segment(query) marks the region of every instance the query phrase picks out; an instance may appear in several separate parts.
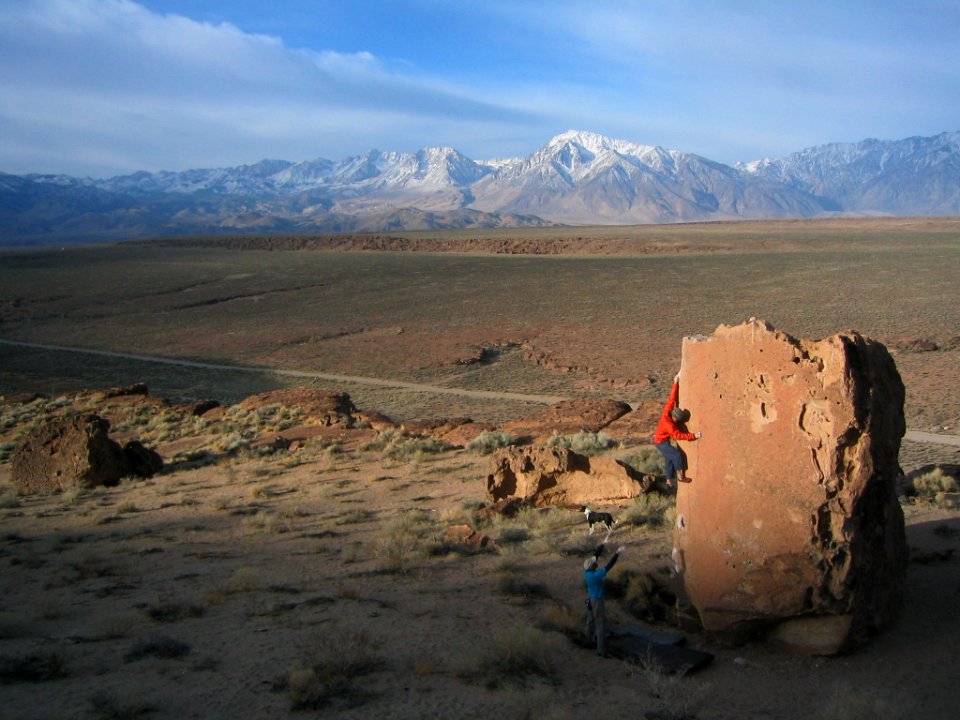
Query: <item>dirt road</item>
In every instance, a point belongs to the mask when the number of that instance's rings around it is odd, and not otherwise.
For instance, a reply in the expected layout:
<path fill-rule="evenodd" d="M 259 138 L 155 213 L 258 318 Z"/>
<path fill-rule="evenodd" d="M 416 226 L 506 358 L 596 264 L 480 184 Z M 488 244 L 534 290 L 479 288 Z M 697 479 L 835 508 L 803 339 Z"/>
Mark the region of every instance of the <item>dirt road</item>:
<path fill-rule="evenodd" d="M 280 369 L 257 366 L 243 366 L 201 362 L 172 358 L 45 344 L 23 342 L 0 339 L 0 344 L 11 346 L 76 353 L 177 366 L 245 373 L 270 373 L 285 377 L 300 378 L 311 380 L 315 379 L 403 389 L 419 392 L 452 395 L 481 399 L 522 401 L 550 405 L 565 399 L 558 396 L 536 395 L 519 393 L 475 390 L 378 378 Z M 908 430 L 903 438 L 909 441 L 960 447 L 960 436 Z"/>

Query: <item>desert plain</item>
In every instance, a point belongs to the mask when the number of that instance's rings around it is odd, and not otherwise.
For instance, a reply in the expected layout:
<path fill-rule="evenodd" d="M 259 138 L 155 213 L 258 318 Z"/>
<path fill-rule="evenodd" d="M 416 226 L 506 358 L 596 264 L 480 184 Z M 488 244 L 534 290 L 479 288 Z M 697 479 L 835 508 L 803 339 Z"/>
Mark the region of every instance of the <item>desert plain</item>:
<path fill-rule="evenodd" d="M 960 514 L 947 493 L 907 494 L 913 478 L 959 465 L 956 437 L 960 421 L 960 219 L 883 218 L 633 227 L 401 233 L 374 237 L 181 239 L 0 253 L 0 391 L 4 396 L 0 460 L 3 590 L 0 606 L 0 704 L 9 718 L 231 717 L 570 718 L 593 712 L 616 718 L 953 718 L 957 708 Z M 480 448 L 402 429 L 443 426 L 442 419 L 467 418 L 495 429 L 568 398 L 613 398 L 647 409 L 663 402 L 679 363 L 682 340 L 752 316 L 796 337 L 821 338 L 851 328 L 888 346 L 906 386 L 907 435 L 900 454 L 911 561 L 901 619 L 852 653 L 832 658 L 801 657 L 764 643 L 727 648 L 696 632 L 686 632 L 687 645 L 715 654 L 713 662 L 693 674 L 671 673 L 647 663 L 598 658 L 574 642 L 583 614 L 581 562 L 597 542 L 574 507 L 481 521 L 489 459 Z M 81 409 L 104 413 L 117 437 L 136 437 L 163 454 L 167 467 L 153 478 L 45 497 L 15 493 L 8 460 L 22 434 L 46 416 Z M 641 621 L 676 631 L 645 578 L 660 577 L 670 565 L 672 497 L 655 493 L 606 509 L 622 519 L 609 542 L 627 547 L 611 578 L 617 588 L 608 605 L 614 626 Z M 400 429 L 320 433 L 295 447 L 264 452 L 260 440 L 305 420 L 297 407 L 242 405 L 249 395 L 295 386 L 348 393 L 356 407 L 388 416 Z M 469 523 L 494 541 L 496 548 L 465 548 L 445 538 L 448 528 Z M 648 438 L 623 435 L 602 451 L 625 458 L 649 457 Z M 143 382 L 156 402 L 128 403 L 95 391 Z M 187 404 L 212 399 L 223 404 L 217 416 L 192 416 Z"/>

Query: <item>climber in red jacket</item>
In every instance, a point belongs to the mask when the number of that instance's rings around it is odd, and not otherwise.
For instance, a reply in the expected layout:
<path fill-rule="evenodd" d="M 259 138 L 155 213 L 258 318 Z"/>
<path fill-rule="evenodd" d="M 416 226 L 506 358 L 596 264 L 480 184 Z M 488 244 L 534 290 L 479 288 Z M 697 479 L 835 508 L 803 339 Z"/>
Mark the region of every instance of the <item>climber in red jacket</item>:
<path fill-rule="evenodd" d="M 674 379 L 670 395 L 663 410 L 653 437 L 654 444 L 657 450 L 664 456 L 667 485 L 672 488 L 676 477 L 682 482 L 689 482 L 693 479 L 686 476 L 687 465 L 684 452 L 669 441 L 672 439 L 690 441 L 701 439 L 701 432 L 691 433 L 686 430 L 685 423 L 690 419 L 690 411 L 677 406 L 680 373 Z"/>

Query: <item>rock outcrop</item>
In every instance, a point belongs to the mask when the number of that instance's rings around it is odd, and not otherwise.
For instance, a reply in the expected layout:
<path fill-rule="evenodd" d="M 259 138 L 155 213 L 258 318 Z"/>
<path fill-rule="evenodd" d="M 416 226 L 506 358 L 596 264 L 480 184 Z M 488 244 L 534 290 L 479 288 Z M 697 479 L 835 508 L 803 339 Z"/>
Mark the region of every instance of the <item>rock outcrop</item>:
<path fill-rule="evenodd" d="M 535 507 L 554 505 L 577 505 L 614 501 L 632 498 L 644 492 L 644 481 L 641 475 L 628 466 L 612 458 L 591 458 L 564 448 L 534 447 L 511 447 L 497 451 L 492 458 L 492 469 L 486 480 L 487 493 L 494 502 L 518 498 Z"/>
<path fill-rule="evenodd" d="M 346 392 L 325 391 L 304 387 L 297 387 L 271 391 L 249 396 L 237 405 L 248 410 L 278 405 L 299 409 L 307 419 L 307 424 L 326 426 L 349 426 L 355 423 L 354 413 L 358 411 Z"/>
<path fill-rule="evenodd" d="M 885 346 L 850 331 L 816 342 L 795 339 L 757 320 L 733 327 L 720 326 L 712 336 L 684 339 L 679 403 L 691 411 L 689 429 L 704 434 L 699 442 L 685 443 L 692 483 L 679 485 L 674 557 L 687 595 L 706 631 L 735 642 L 761 632 L 800 652 L 834 655 L 887 624 L 899 611 L 907 558 L 903 515 L 896 496 L 899 445 L 904 432 L 904 386 Z"/>
<path fill-rule="evenodd" d="M 108 436 L 109 422 L 95 413 L 77 416 L 52 418 L 24 438 L 12 455 L 11 461 L 12 479 L 20 493 L 54 494 L 76 485 L 87 487 L 115 484 L 132 470 L 120 445 Z"/>
<path fill-rule="evenodd" d="M 566 435 L 582 432 L 598 432 L 631 411 L 630 405 L 623 401 L 611 399 L 570 399 L 558 402 L 538 413 L 529 417 L 504 423 L 500 429 L 511 434 L 524 442 L 542 443 L 549 439 L 553 434 Z"/>

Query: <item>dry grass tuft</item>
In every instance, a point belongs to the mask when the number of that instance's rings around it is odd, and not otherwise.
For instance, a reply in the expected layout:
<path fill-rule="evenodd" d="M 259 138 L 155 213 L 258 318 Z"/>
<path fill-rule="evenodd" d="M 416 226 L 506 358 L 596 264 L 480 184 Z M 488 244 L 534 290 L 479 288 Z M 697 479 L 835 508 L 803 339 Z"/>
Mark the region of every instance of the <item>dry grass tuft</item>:
<path fill-rule="evenodd" d="M 597 455 L 617 446 L 617 442 L 612 438 L 604 433 L 582 431 L 572 435 L 561 435 L 555 431 L 547 443 L 547 447 L 556 447 L 568 449 L 582 455 Z"/>
<path fill-rule="evenodd" d="M 536 629 L 523 623 L 502 629 L 492 636 L 486 648 L 464 647 L 464 656 L 454 658 L 449 665 L 454 675 L 468 682 L 480 684 L 492 689 L 514 685 L 524 686 L 530 678 L 537 678 L 556 683 L 559 677 L 558 657 L 562 657 L 568 643 L 561 634 Z"/>
<path fill-rule="evenodd" d="M 659 701 L 660 707 L 644 714 L 650 720 L 696 720 L 699 711 L 705 703 L 709 690 L 709 684 L 694 684 L 686 678 L 684 670 L 671 674 L 667 672 L 655 656 L 650 653 L 629 665 L 638 673 L 650 696 Z"/>
<path fill-rule="evenodd" d="M 582 636 L 585 618 L 582 613 L 577 613 L 566 604 L 559 600 L 555 600 L 544 608 L 537 626 L 542 630 L 559 632 L 572 639 L 578 639 Z"/>
<path fill-rule="evenodd" d="M 452 446 L 436 438 L 427 438 L 411 436 L 398 427 L 380 431 L 376 439 L 361 446 L 360 451 L 365 452 L 373 451 L 380 452 L 383 457 L 397 461 L 407 461 L 420 462 L 426 454 L 435 454 L 451 450 Z"/>
<path fill-rule="evenodd" d="M 907 496 L 916 498 L 946 509 L 956 508 L 960 499 L 957 495 L 960 491 L 960 484 L 955 477 L 945 472 L 939 467 L 935 467 L 916 476 L 904 478 L 904 491 Z"/>
<path fill-rule="evenodd" d="M 912 707 L 907 699 L 895 696 L 890 692 L 880 688 L 858 687 L 845 683 L 835 685 L 826 698 L 817 717 L 820 720 L 903 720 L 916 715 L 916 709 Z"/>
<path fill-rule="evenodd" d="M 369 633 L 362 629 L 337 629 L 317 634 L 303 642 L 300 648 L 301 659 L 287 674 L 286 683 L 293 709 L 317 709 L 335 699 L 344 699 L 355 705 L 362 701 L 363 695 L 355 683 L 356 679 L 376 671 L 385 665 L 377 650 L 377 645 Z"/>
<path fill-rule="evenodd" d="M 482 455 L 488 455 L 493 453 L 500 449 L 514 445 L 518 441 L 515 437 L 509 433 L 501 431 L 483 431 L 466 445 L 466 450 Z"/>
<path fill-rule="evenodd" d="M 543 583 L 527 579 L 516 574 L 508 574 L 498 579 L 497 592 L 519 601 L 523 604 L 530 604 L 539 600 L 552 598 L 549 588 Z"/>
<path fill-rule="evenodd" d="M 663 457 L 655 447 L 651 446 L 644 446 L 619 459 L 641 474 L 651 474 L 664 475 L 665 469 Z"/>
<path fill-rule="evenodd" d="M 181 658 L 190 652 L 190 645 L 186 643 L 167 636 L 159 635 L 154 635 L 137 640 L 124 656 L 124 662 L 132 662 L 148 657 L 155 657 L 167 659 L 177 659 Z"/>
<path fill-rule="evenodd" d="M 97 691 L 89 699 L 90 710 L 94 718 L 98 720 L 129 720 L 153 713 L 157 709 L 153 705 L 144 701 L 127 698 L 122 698 L 112 693 L 105 691 Z"/>
<path fill-rule="evenodd" d="M 416 557 L 429 549 L 429 543 L 424 542 L 430 535 L 438 535 L 434 517 L 429 514 L 419 511 L 409 511 L 401 514 L 389 523 L 368 546 L 368 552 L 379 561 L 381 569 L 385 571 L 406 574 L 412 569 Z"/>
<path fill-rule="evenodd" d="M 32 653 L 24 655 L 8 656 L 0 656 L 0 684 L 5 684 L 21 682 L 44 682 L 61 678 L 66 676 L 65 661 L 63 655 L 57 651 L 41 653 Z"/>

